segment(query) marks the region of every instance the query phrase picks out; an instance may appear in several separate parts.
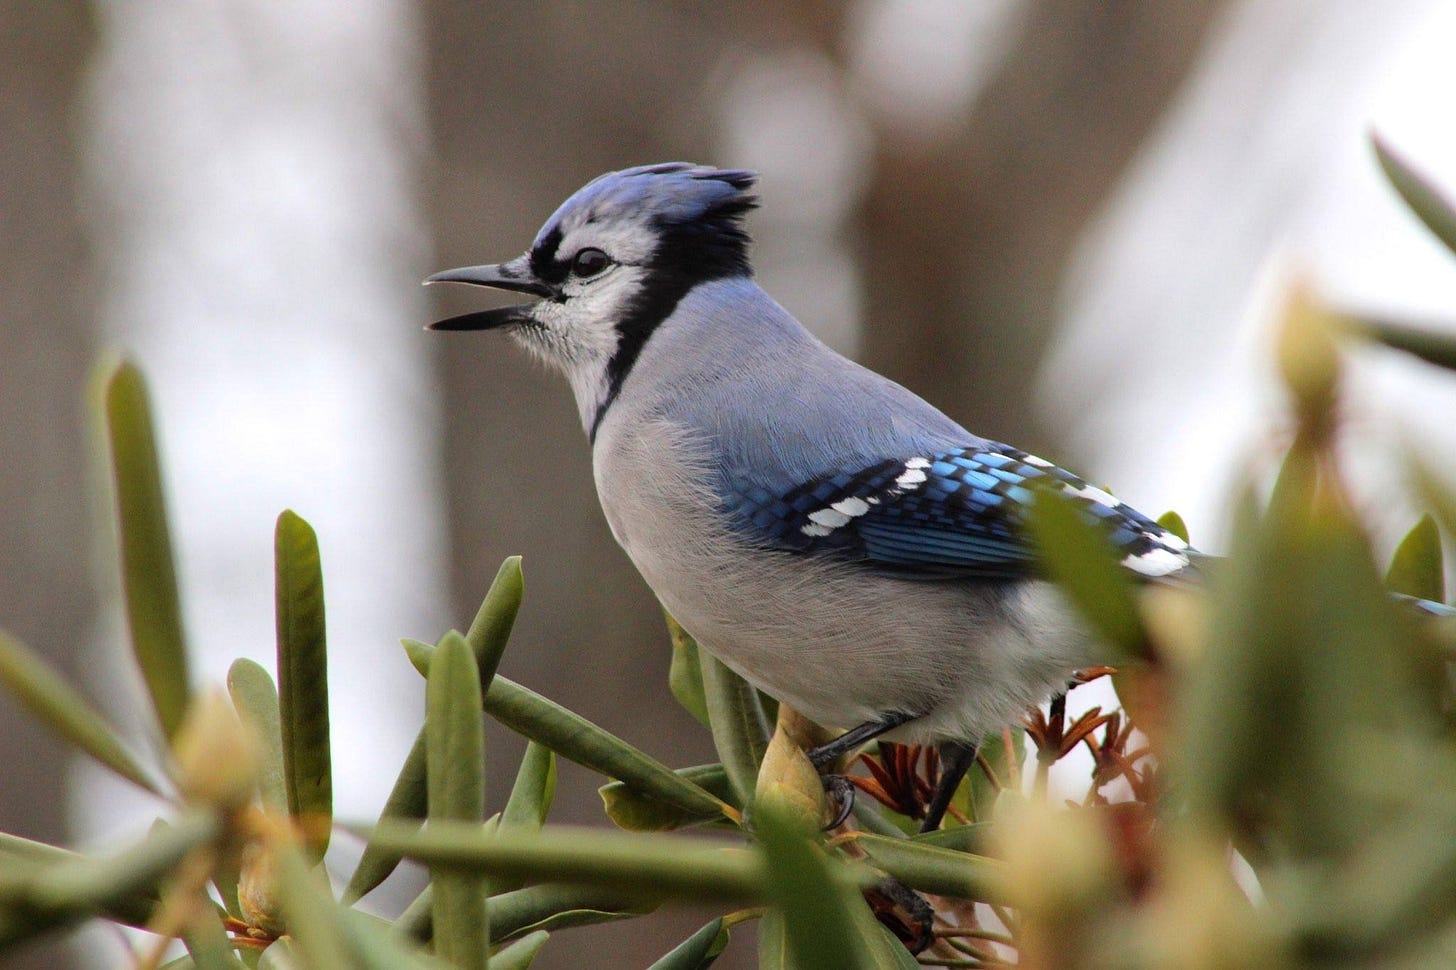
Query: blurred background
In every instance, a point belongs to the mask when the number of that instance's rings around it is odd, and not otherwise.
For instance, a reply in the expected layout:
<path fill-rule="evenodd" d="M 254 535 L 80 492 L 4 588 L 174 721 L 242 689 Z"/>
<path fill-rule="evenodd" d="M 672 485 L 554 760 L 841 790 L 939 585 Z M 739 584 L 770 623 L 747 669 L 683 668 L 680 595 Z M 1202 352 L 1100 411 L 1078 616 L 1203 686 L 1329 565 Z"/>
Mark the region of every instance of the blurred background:
<path fill-rule="evenodd" d="M 88 374 L 96 359 L 123 350 L 149 373 L 160 423 L 189 630 L 200 676 L 217 682 L 240 654 L 272 666 L 272 525 L 291 506 L 318 528 L 327 583 L 337 812 L 358 820 L 375 815 L 418 725 L 424 689 L 396 642 L 466 625 L 503 556 L 524 554 L 528 596 L 502 670 L 676 766 L 711 760 L 711 740 L 669 697 L 667 641 L 656 604 L 606 530 L 592 490 L 588 450 L 565 386 L 497 335 L 427 335 L 424 322 L 482 305 L 480 294 L 421 290 L 428 271 L 516 255 L 565 195 L 606 169 L 677 158 L 759 169 L 763 208 L 751 217 L 758 274 L 768 290 L 828 342 L 913 388 L 971 428 L 1070 464 L 1151 514 L 1179 508 L 1201 546 L 1218 550 L 1229 485 L 1260 463 L 1283 420 L 1266 351 L 1283 286 L 1302 276 L 1339 305 L 1419 322 L 1456 319 L 1456 269 L 1383 184 L 1367 144 L 1372 127 L 1440 184 L 1455 188 L 1456 4 L 1432 0 L 864 0 L 847 3 L 476 2 L 381 0 L 54 0 L 0 7 L 0 624 L 57 663 L 138 740 L 146 730 L 123 648 L 106 493 L 87 409 Z M 0 697 L 0 830 L 83 846 L 147 827 L 158 806 L 69 757 L 7 697 Z M 1393 448 L 1412 439 L 1456 476 L 1456 393 L 1416 365 L 1372 350 L 1353 363 L 1347 407 L 1351 462 L 1383 542 L 1409 523 Z M 538 967 L 641 968 L 701 922 L 703 913 L 673 913 L 557 937 Z M 128 965 L 120 935 L 96 929 L 20 955 L 15 967 Z M 594 777 L 564 765 L 555 818 L 603 825 Z M 502 802 L 521 745 L 491 725 L 491 805 Z M 389 910 L 420 886 L 419 874 L 400 873 L 370 901 Z M 750 967 L 753 945 L 738 941 L 719 966 Z M 340 839 L 330 861 L 345 874 L 357 849 Z"/>

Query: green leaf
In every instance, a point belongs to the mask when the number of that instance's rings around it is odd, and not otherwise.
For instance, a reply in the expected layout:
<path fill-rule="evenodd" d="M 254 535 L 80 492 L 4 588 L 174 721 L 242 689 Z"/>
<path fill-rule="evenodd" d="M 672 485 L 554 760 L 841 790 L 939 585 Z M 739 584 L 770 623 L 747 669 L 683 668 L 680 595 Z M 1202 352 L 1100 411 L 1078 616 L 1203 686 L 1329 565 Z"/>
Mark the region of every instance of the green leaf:
<path fill-rule="evenodd" d="M 724 900 L 756 899 L 760 894 L 763 870 L 759 859 L 732 843 L 561 826 L 546 826 L 537 833 L 502 830 L 490 835 L 477 824 L 441 821 L 422 829 L 408 824 L 381 822 L 369 836 L 379 844 L 425 864 L 535 882 L 563 882 L 603 886 L 651 898 L 667 895 L 685 899 Z"/>
<path fill-rule="evenodd" d="M 758 970 L 793 970 L 783 911 L 771 909 L 759 920 L 758 935 Z"/>
<path fill-rule="evenodd" d="M 474 652 L 482 690 L 487 688 L 495 675 L 507 644 L 523 597 L 524 585 L 521 557 L 513 556 L 504 560 L 466 634 L 466 639 Z"/>
<path fill-rule="evenodd" d="M 623 920 L 652 912 L 659 903 L 620 889 L 549 883 L 493 895 L 488 899 L 489 923 L 495 943 L 504 943 L 538 931 L 550 931 Z M 428 886 L 395 923 L 394 933 L 425 941 L 433 935 L 430 914 L 433 895 Z"/>
<path fill-rule="evenodd" d="M 949 827 L 930 832 L 914 834 L 909 840 L 918 844 L 938 847 L 960 853 L 983 855 L 985 851 L 992 843 L 993 823 L 988 821 Z"/>
<path fill-rule="evenodd" d="M 477 832 L 484 813 L 484 739 L 481 715 L 481 685 L 476 661 L 468 643 L 456 632 L 447 633 L 432 656 L 426 692 L 426 713 L 428 812 L 432 830 L 443 821 L 470 822 L 469 829 Z M 452 868 L 431 866 L 435 953 L 456 966 L 483 970 L 487 959 L 489 939 L 486 905 L 487 886 L 479 874 Z"/>
<path fill-rule="evenodd" d="M 167 521 L 156 439 L 154 435 L 146 386 L 139 369 L 125 360 L 113 369 L 105 383 L 104 409 L 113 470 L 119 526 L 122 581 L 133 650 L 156 715 L 166 737 L 170 740 L 182 723 L 190 693 L 188 663 L 170 529 Z"/>
<path fill-rule="evenodd" d="M 233 950 L 226 930 L 215 908 L 209 904 L 204 894 L 200 894 L 195 914 L 183 934 L 183 940 L 197 970 L 244 970 L 242 962 Z"/>
<path fill-rule="evenodd" d="M 328 891 L 321 872 L 311 868 L 312 862 L 291 845 L 276 846 L 277 858 L 278 892 L 289 934 L 297 949 L 296 963 L 311 970 L 353 970 L 355 961 L 341 918 L 341 911 Z"/>
<path fill-rule="evenodd" d="M 503 562 L 466 635 L 475 657 L 483 688 L 493 677 L 513 626 L 522 599 L 524 583 L 520 557 L 509 557 Z M 423 727 L 396 778 L 380 820 L 422 818 L 426 810 L 426 762 Z M 368 845 L 342 896 L 346 904 L 356 901 L 384 881 L 398 864 L 399 857 Z M 422 675 L 428 675 L 428 657 L 434 648 L 415 640 L 405 644 L 411 660 Z M 411 643 L 425 649 L 412 651 Z"/>
<path fill-rule="evenodd" d="M 732 807 L 678 775 L 661 763 L 579 715 L 499 675 L 494 678 L 484 699 L 485 711 L 508 728 L 551 749 L 563 757 L 607 776 L 627 783 L 642 793 L 692 813 L 718 812 L 732 818 L 738 814 Z"/>
<path fill-rule="evenodd" d="M 740 676 L 710 654 L 699 654 L 702 682 L 714 743 L 735 795 L 732 803 L 739 807 L 746 806 L 752 799 L 758 779 L 759 768 L 768 745 L 769 728 L 759 703 L 757 690 Z"/>
<path fill-rule="evenodd" d="M 1372 141 L 1378 160 L 1388 179 L 1410 208 L 1433 233 L 1452 251 L 1456 253 L 1456 206 L 1424 176 L 1417 172 L 1379 137 L 1374 135 Z"/>
<path fill-rule="evenodd" d="M 782 914 L 785 943 L 796 970 L 871 970 L 872 966 L 851 907 L 865 905 L 849 882 L 831 867 L 831 860 L 817 840 L 818 833 L 799 824 L 799 814 L 784 809 L 777 798 L 760 798 L 755 807 L 755 831 L 759 838 L 767 870 L 767 894 L 774 911 Z"/>
<path fill-rule="evenodd" d="M 511 792 L 501 817 L 501 827 L 536 831 L 545 823 L 554 798 L 557 776 L 555 752 L 532 740 L 527 746 Z"/>
<path fill-rule="evenodd" d="M 1450 370 L 1456 370 L 1456 338 L 1449 333 L 1369 317 L 1347 318 L 1346 325 L 1357 334 L 1413 356 L 1433 365 Z"/>
<path fill-rule="evenodd" d="M 360 970 L 452 970 L 451 965 L 442 960 L 412 948 L 407 941 L 395 939 L 390 923 L 377 917 L 352 909 L 334 907 L 348 947 Z M 492 960 L 492 970 L 500 970 L 499 966 Z"/>
<path fill-rule="evenodd" d="M 997 903 L 1007 902 L 1004 887 L 1004 864 L 997 860 L 953 850 L 914 839 L 895 839 L 861 833 L 854 837 L 853 843 L 863 849 L 873 864 L 912 888 L 936 894 L 978 901 Z"/>
<path fill-rule="evenodd" d="M 427 808 L 426 735 L 422 728 L 405 760 L 382 810 L 379 821 L 422 819 Z M 371 843 L 366 847 L 342 895 L 344 905 L 351 905 L 380 884 L 392 873 L 401 857 L 396 853 L 386 851 Z"/>
<path fill-rule="evenodd" d="M 400 642 L 404 649 L 411 664 L 422 677 L 427 677 L 429 672 L 429 659 L 435 648 L 434 645 L 411 638 L 401 638 Z"/>
<path fill-rule="evenodd" d="M 1009 753 L 1003 735 L 999 732 L 987 735 L 978 747 L 978 761 L 968 773 L 964 789 L 967 793 L 970 808 L 969 817 L 976 822 L 989 821 L 1000 793 L 987 770 L 981 763 L 982 758 L 1002 784 L 1008 784 L 1011 778 L 1012 760 L 1018 766 L 1024 761 L 1025 747 L 1025 731 L 1019 727 L 1010 729 L 1012 744 Z"/>
<path fill-rule="evenodd" d="M 671 615 L 664 613 L 669 632 L 672 648 L 672 658 L 669 673 L 669 687 L 674 697 L 693 717 L 706 727 L 711 727 L 701 670 L 699 649 L 695 640 L 676 621 Z"/>
<path fill-rule="evenodd" d="M 275 535 L 277 656 L 284 777 L 289 813 L 295 817 L 309 820 L 311 860 L 318 863 L 327 847 L 332 809 L 332 789 L 324 596 L 317 536 L 311 526 L 294 512 L 286 510 L 278 517 Z"/>
<path fill-rule="evenodd" d="M 712 920 L 650 966 L 647 970 L 705 970 L 713 964 L 729 943 L 729 933 L 723 919 L 720 917 Z"/>
<path fill-rule="evenodd" d="M 61 736 L 122 777 L 150 792 L 160 794 L 159 790 L 116 736 L 113 730 L 86 699 L 23 644 L 0 631 L 0 680 L 32 714 Z"/>
<path fill-rule="evenodd" d="M 1394 552 L 1385 580 L 1387 587 L 1392 591 L 1436 602 L 1443 602 L 1445 597 L 1443 557 L 1439 531 L 1433 517 L 1426 513 L 1407 534 Z"/>
<path fill-rule="evenodd" d="M 87 858 L 71 850 L 0 832 L 0 927 L 9 919 L 5 912 L 9 881 L 22 873 L 39 871 L 44 868 L 58 864 L 69 863 L 85 866 Z M 143 888 L 133 893 L 120 896 L 105 903 L 98 909 L 99 913 L 114 921 L 137 928 L 144 928 L 148 923 L 159 900 L 154 888 Z"/>
<path fill-rule="evenodd" d="M 1158 525 L 1177 536 L 1185 542 L 1191 542 L 1189 531 L 1187 526 L 1180 514 L 1172 510 L 1168 510 L 1156 520 Z"/>
<path fill-rule="evenodd" d="M 260 793 L 264 805 L 280 812 L 287 811 L 288 805 L 284 768 L 279 698 L 273 679 L 263 667 L 250 659 L 242 658 L 232 663 L 227 676 L 227 688 L 234 705 L 245 722 L 253 727 L 261 741 Z"/>
<path fill-rule="evenodd" d="M 290 938 L 285 937 L 275 941 L 264 950 L 259 960 L 258 970 L 304 970 Z"/>
<path fill-rule="evenodd" d="M 118 914 L 124 922 L 135 923 L 145 910 L 147 918 L 159 884 L 194 850 L 217 839 L 223 826 L 213 812 L 196 812 L 178 817 L 172 824 L 155 829 L 144 840 L 110 857 L 94 858 L 72 854 L 53 863 L 10 865 L 0 875 L 0 951 L 21 941 L 75 925 L 98 914 Z M 17 841 L 12 837 L 6 842 L 13 847 Z"/>
<path fill-rule="evenodd" d="M 547 931 L 536 931 L 526 935 L 514 943 L 504 948 L 491 957 L 491 970 L 527 970 L 533 962 L 549 938 Z"/>
<path fill-rule="evenodd" d="M 1145 640 L 1134 596 L 1134 584 L 1103 533 L 1084 519 L 1073 504 L 1054 494 L 1036 494 L 1030 521 L 1030 529 L 1048 573 L 1105 642 L 1125 655 L 1136 656 L 1142 653 Z"/>
<path fill-rule="evenodd" d="M 629 831 L 668 831 L 725 819 L 720 810 L 693 812 L 643 793 L 623 782 L 612 782 L 599 788 L 606 814 L 618 826 Z M 725 770 L 720 763 L 679 769 L 675 772 L 685 780 L 705 790 L 718 799 L 726 801 L 733 797 Z"/>
<path fill-rule="evenodd" d="M 512 940 L 536 931 L 549 931 L 625 920 L 654 911 L 658 901 L 619 888 L 556 884 L 543 884 L 492 896 L 488 905 L 493 932 L 500 941 Z"/>

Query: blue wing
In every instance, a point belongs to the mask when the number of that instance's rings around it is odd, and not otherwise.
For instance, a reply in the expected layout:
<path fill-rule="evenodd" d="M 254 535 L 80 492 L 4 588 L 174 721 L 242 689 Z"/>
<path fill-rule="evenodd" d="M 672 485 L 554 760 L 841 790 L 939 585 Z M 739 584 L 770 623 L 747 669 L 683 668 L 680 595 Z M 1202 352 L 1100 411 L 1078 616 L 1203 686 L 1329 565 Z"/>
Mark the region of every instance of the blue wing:
<path fill-rule="evenodd" d="M 775 548 L 804 553 L 833 551 L 884 571 L 917 578 L 1014 578 L 1037 574 L 1034 551 L 1025 534 L 1025 522 L 1035 491 L 1053 491 L 1075 504 L 1089 521 L 1101 526 L 1129 569 L 1145 577 L 1167 576 L 1189 565 L 1189 549 L 1182 540 L 1102 490 L 1050 463 L 1004 444 L 990 443 L 950 451 L 892 458 L 865 467 L 828 474 L 779 493 L 751 482 L 729 481 L 726 491 L 729 516 L 740 530 Z"/>

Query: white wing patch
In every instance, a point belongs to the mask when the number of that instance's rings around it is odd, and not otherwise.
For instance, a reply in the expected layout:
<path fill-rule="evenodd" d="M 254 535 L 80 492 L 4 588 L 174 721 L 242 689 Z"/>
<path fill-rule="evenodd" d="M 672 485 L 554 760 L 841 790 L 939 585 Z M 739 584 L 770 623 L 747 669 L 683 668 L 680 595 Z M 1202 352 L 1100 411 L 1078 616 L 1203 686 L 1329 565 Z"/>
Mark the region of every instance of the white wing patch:
<path fill-rule="evenodd" d="M 1189 557 L 1182 552 L 1167 548 L 1158 547 L 1136 555 L 1129 555 L 1122 560 L 1122 565 L 1129 569 L 1142 575 L 1152 578 L 1162 577 L 1178 571 L 1189 564 Z"/>
<path fill-rule="evenodd" d="M 1069 496 L 1088 500 L 1113 508 L 1119 507 L 1122 503 L 1109 493 L 1092 485 L 1085 484 L 1078 488 L 1065 488 L 1065 494 Z"/>
<path fill-rule="evenodd" d="M 809 514 L 809 523 L 799 528 L 802 534 L 813 537 L 823 537 L 869 511 L 872 506 L 880 504 L 880 498 L 876 496 L 856 497 L 850 496 Z M 888 492 L 893 496 L 914 489 L 927 480 L 926 470 L 933 463 L 926 457 L 913 457 L 904 463 L 904 470 L 895 480 L 895 484 Z"/>

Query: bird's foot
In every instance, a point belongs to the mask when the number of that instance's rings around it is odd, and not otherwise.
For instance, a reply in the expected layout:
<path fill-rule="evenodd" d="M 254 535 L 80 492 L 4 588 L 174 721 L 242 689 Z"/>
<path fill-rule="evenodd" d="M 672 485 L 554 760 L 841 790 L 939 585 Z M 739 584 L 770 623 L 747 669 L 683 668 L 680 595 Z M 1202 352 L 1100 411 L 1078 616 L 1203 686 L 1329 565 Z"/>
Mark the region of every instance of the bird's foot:
<path fill-rule="evenodd" d="M 912 954 L 919 954 L 933 942 L 934 911 L 924 898 L 894 877 L 888 877 L 865 890 L 865 899 L 876 919 L 896 936 Z"/>
<path fill-rule="evenodd" d="M 855 802 L 855 787 L 846 776 L 838 774 L 829 774 L 821 777 L 834 819 L 823 827 L 823 831 L 830 831 L 844 824 L 852 813 Z"/>

